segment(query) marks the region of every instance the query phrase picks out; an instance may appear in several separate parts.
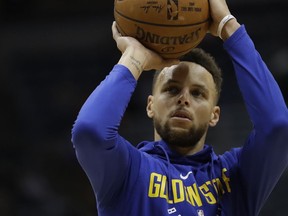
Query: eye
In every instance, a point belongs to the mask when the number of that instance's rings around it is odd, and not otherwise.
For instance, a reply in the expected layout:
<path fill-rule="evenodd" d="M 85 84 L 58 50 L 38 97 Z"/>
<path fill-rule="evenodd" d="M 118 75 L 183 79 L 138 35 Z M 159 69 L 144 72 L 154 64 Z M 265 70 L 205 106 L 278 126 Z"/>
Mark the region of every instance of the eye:
<path fill-rule="evenodd" d="M 200 89 L 195 89 L 191 91 L 191 95 L 197 98 L 204 97 L 205 97 L 205 93 Z"/>
<path fill-rule="evenodd" d="M 168 87 L 164 89 L 164 91 L 169 93 L 170 94 L 174 95 L 179 93 L 180 91 L 179 87 L 173 86 L 168 86 Z"/>

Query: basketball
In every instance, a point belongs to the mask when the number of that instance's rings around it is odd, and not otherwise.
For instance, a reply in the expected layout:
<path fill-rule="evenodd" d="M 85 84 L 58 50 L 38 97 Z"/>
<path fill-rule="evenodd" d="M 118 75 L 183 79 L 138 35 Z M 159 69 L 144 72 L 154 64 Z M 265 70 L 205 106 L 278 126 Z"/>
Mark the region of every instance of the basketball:
<path fill-rule="evenodd" d="M 130 36 L 136 38 L 146 47 L 160 54 L 164 58 L 179 58 L 187 53 L 201 42 L 204 38 L 209 27 L 210 14 L 209 9 L 209 0 L 114 0 L 114 17 L 117 24 L 118 31 L 124 36 Z"/>

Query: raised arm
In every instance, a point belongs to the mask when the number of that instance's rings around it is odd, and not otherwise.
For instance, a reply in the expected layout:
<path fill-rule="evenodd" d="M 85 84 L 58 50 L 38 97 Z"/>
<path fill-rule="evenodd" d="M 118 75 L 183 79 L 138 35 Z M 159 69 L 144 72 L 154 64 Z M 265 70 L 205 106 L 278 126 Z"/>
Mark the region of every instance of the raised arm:
<path fill-rule="evenodd" d="M 240 177 L 243 183 L 246 195 L 246 199 L 249 215 L 257 215 L 277 182 L 287 166 L 288 162 L 288 110 L 278 85 L 264 62 L 259 54 L 256 50 L 254 44 L 246 31 L 244 26 L 240 26 L 236 19 L 230 19 L 223 27 L 220 35 L 224 41 L 224 47 L 230 56 L 232 60 L 240 90 L 242 94 L 251 120 L 253 124 L 254 128 L 246 142 L 240 155 L 239 162 Z M 221 20 L 230 13 L 224 0 L 210 0 L 212 16 L 214 20 L 210 30 L 212 34 L 217 35 L 218 27 Z"/>
<path fill-rule="evenodd" d="M 256 50 L 252 41 L 246 32 L 244 25 L 225 42 L 224 46 L 232 59 L 239 87 L 242 94 L 251 120 L 254 128 L 243 148 L 239 161 L 241 176 L 247 191 L 247 197 L 249 200 L 251 214 L 256 215 L 271 192 L 287 166 L 288 160 L 288 113 L 286 105 L 280 90 L 275 80 L 265 64 Z"/>
<path fill-rule="evenodd" d="M 78 160 L 88 176 L 93 188 L 97 195 L 97 199 L 99 203 L 110 201 L 121 187 L 129 168 L 129 172 L 138 171 L 139 157 L 139 153 L 131 144 L 118 134 L 118 129 L 124 113 L 136 86 L 136 81 L 144 70 L 158 69 L 176 62 L 172 60 L 166 61 L 155 53 L 147 49 L 136 40 L 130 37 L 122 37 L 116 29 L 116 23 L 114 22 L 112 28 L 113 36 L 122 55 L 117 65 L 116 64 L 110 73 L 92 93 L 83 105 L 75 122 L 72 132 L 72 141 L 75 148 Z"/>

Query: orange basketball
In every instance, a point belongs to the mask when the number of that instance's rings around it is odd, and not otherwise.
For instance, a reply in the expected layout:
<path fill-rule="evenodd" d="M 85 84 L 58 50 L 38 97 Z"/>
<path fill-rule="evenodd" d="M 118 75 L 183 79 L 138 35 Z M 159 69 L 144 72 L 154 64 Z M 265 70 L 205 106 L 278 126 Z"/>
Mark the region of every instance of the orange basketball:
<path fill-rule="evenodd" d="M 157 52 L 164 58 L 178 58 L 182 56 L 198 45 L 204 38 L 207 32 L 209 25 L 210 12 L 209 11 L 209 0 L 114 0 L 114 15 L 119 32 L 123 35 L 135 37 L 145 46 Z"/>

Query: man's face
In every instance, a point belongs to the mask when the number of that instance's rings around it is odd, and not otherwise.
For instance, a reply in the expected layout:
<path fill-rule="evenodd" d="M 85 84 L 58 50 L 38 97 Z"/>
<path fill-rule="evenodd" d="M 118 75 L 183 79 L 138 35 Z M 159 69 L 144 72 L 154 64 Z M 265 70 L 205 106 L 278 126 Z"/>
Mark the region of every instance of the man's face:
<path fill-rule="evenodd" d="M 162 139 L 171 145 L 176 145 L 182 147 L 194 147 L 199 141 L 204 139 L 209 126 L 215 126 L 219 120 L 220 108 L 216 104 L 216 99 L 217 97 L 215 85 L 212 75 L 203 67 L 197 64 L 189 62 L 181 62 L 180 64 L 166 68 L 160 73 L 154 87 L 153 96 L 149 96 L 148 100 L 147 111 L 148 116 L 153 119 L 155 129 Z"/>

